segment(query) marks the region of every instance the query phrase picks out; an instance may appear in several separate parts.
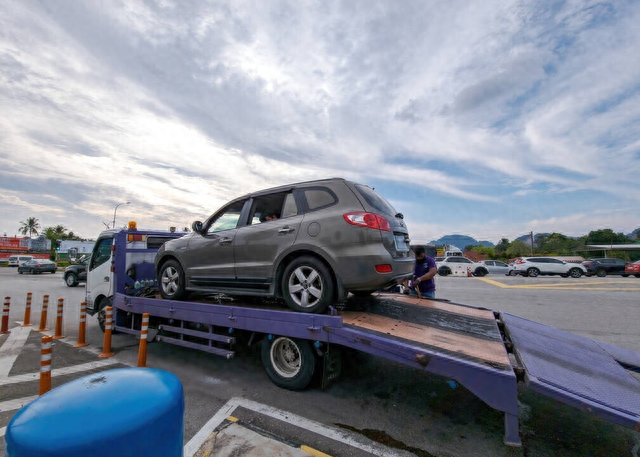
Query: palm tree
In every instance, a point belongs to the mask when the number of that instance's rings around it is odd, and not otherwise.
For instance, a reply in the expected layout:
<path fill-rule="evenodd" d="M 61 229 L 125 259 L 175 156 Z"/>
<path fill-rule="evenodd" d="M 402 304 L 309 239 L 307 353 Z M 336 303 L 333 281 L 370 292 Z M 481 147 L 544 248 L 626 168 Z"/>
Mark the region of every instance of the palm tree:
<path fill-rule="evenodd" d="M 40 225 L 38 219 L 34 217 L 30 217 L 25 221 L 20 221 L 21 226 L 19 232 L 25 235 L 28 233 L 30 238 L 32 237 L 32 234 L 38 234 L 38 230 L 40 229 Z"/>

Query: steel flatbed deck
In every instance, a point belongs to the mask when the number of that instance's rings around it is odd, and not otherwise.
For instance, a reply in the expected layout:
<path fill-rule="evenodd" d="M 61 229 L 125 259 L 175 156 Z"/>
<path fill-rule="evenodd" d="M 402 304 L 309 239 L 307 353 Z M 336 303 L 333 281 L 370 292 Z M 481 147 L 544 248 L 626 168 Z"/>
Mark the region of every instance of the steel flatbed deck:
<path fill-rule="evenodd" d="M 166 342 L 231 357 L 233 351 L 219 347 L 221 343 L 234 343 L 234 333 L 241 331 L 295 338 L 351 348 L 455 380 L 493 408 L 505 414 L 505 444 L 520 446 L 517 415 L 518 409 L 517 383 L 521 380 L 537 392 L 624 426 L 640 430 L 640 381 L 627 370 L 640 368 L 640 354 L 606 345 L 547 326 L 504 313 L 440 300 L 419 299 L 397 294 L 377 294 L 365 299 L 352 298 L 338 309 L 331 307 L 329 314 L 318 315 L 299 313 L 276 307 L 255 305 L 249 302 L 173 301 L 152 297 L 133 296 L 133 279 L 117 273 L 125 271 L 125 257 L 117 254 L 114 258 L 115 284 L 114 306 L 120 316 L 116 329 L 136 334 L 135 328 L 122 325 L 123 315 L 147 313 L 165 322 L 165 330 L 177 336 L 161 338 Z M 115 251 L 128 252 L 123 236 L 115 241 Z M 139 275 L 148 272 L 155 278 L 152 265 L 146 264 L 136 269 Z"/>

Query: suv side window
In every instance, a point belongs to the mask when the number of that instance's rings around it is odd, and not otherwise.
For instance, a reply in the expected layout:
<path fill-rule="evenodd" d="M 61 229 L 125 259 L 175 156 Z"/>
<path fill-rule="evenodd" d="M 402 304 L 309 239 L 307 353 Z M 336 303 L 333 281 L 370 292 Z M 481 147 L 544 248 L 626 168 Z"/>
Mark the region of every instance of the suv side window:
<path fill-rule="evenodd" d="M 310 188 L 308 189 L 303 189 L 302 191 L 306 199 L 308 208 L 312 211 L 333 205 L 333 204 L 337 203 L 337 199 L 334 194 L 327 189 L 323 188 Z"/>
<path fill-rule="evenodd" d="M 99 240 L 96 244 L 94 248 L 93 254 L 91 258 L 90 270 L 92 270 L 103 264 L 111 258 L 111 246 L 113 242 L 113 238 L 104 238 Z"/>
<path fill-rule="evenodd" d="M 280 219 L 297 215 L 298 213 L 294 197 L 290 191 L 286 193 L 279 193 L 254 197 L 251 209 L 249 215 L 249 226 L 271 221 L 273 217 Z"/>
<path fill-rule="evenodd" d="M 217 232 L 236 228 L 238 224 L 243 207 L 246 200 L 242 200 L 231 204 L 221 211 L 210 221 L 206 230 L 207 235 Z"/>

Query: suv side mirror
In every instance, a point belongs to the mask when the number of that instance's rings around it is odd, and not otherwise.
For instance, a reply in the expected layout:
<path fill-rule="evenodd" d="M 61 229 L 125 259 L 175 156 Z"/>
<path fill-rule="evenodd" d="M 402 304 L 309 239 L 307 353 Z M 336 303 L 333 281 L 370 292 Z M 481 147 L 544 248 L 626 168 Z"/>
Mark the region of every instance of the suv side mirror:
<path fill-rule="evenodd" d="M 202 231 L 203 225 L 201 221 L 196 221 L 192 223 L 192 230 L 197 233 L 199 233 Z"/>

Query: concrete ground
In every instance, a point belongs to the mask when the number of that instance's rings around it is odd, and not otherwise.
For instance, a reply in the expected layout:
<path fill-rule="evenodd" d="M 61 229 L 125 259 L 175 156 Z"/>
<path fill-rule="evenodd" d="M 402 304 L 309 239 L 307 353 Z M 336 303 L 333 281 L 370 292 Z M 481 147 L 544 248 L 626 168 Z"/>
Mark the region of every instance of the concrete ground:
<path fill-rule="evenodd" d="M 237 346 L 235 359 L 227 360 L 203 353 L 154 342 L 148 347 L 148 366 L 169 370 L 179 377 L 185 388 L 185 445 L 200 436 L 199 455 L 249 455 L 276 445 L 270 455 L 311 455 L 478 456 L 638 456 L 640 441 L 638 433 L 609 423 L 521 388 L 519 413 L 522 448 L 510 448 L 503 445 L 503 417 L 455 382 L 351 350 L 344 351 L 342 378 L 322 391 L 317 383 L 302 392 L 290 392 L 273 386 L 261 365 L 259 346 L 246 346 L 246 341 Z M 637 324 L 640 320 L 640 278 L 530 278 L 489 276 L 485 278 L 437 278 L 438 297 L 510 313 L 640 352 L 640 337 Z M 49 293 L 53 305 L 59 296 L 65 298 L 65 339 L 54 343 L 53 386 L 87 374 L 114 367 L 136 366 L 138 339 L 128 335 L 114 335 L 113 346 L 117 356 L 105 362 L 97 357 L 103 339 L 94 318 L 89 318 L 88 339 L 91 345 L 83 349 L 71 348 L 77 336 L 78 305 L 84 297 L 84 287 L 66 288 L 60 275 L 18 276 L 14 269 L 0 268 L 0 296 L 12 296 L 10 323 L 14 331 L 24 315 L 24 298 L 28 290 L 34 292 L 32 322 L 39 324 L 42 293 Z M 20 347 L 8 344 L 9 336 L 0 335 L 0 433 L 23 401 L 35 398 L 38 383 L 33 377 L 39 366 L 38 333 L 31 330 Z M 55 312 L 49 312 L 49 328 L 53 329 Z M 4 441 L 0 443 L 0 455 L 4 454 Z"/>

